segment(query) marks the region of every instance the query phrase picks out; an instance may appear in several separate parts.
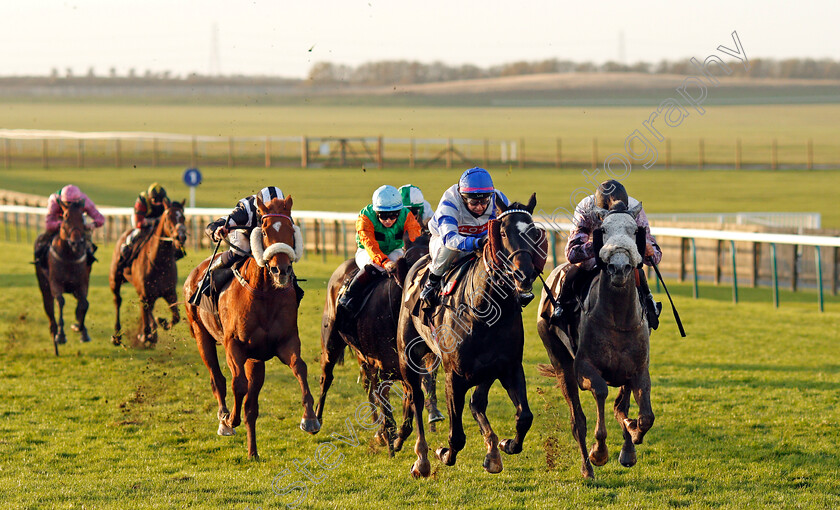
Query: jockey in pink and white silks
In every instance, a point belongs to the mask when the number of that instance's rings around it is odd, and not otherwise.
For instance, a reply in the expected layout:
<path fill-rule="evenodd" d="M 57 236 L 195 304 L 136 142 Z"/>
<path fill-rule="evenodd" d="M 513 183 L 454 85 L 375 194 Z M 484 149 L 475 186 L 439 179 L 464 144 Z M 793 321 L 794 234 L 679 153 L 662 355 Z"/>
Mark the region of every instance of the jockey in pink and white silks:
<path fill-rule="evenodd" d="M 464 172 L 458 182 L 444 192 L 436 211 L 429 223 L 431 238 L 429 247 L 430 255 L 430 270 L 428 278 L 421 292 L 421 298 L 428 307 L 435 307 L 439 302 L 439 289 L 441 278 L 450 266 L 456 261 L 483 247 L 487 237 L 488 221 L 496 218 L 498 209 L 497 204 L 500 200 L 506 207 L 510 203 L 506 196 L 495 188 L 489 172 L 482 168 L 475 167 Z"/>
<path fill-rule="evenodd" d="M 35 263 L 42 262 L 48 250 L 50 242 L 60 229 L 63 217 L 62 205 L 67 206 L 71 204 L 82 204 L 84 211 L 93 223 L 86 222 L 86 229 L 85 236 L 87 244 L 88 261 L 89 265 L 95 260 L 94 255 L 96 247 L 92 242 L 90 236 L 92 230 L 103 226 L 105 222 L 104 216 L 100 213 L 92 200 L 76 186 L 72 184 L 68 184 L 58 191 L 49 196 L 45 221 L 46 232 L 36 240 L 35 251 Z"/>

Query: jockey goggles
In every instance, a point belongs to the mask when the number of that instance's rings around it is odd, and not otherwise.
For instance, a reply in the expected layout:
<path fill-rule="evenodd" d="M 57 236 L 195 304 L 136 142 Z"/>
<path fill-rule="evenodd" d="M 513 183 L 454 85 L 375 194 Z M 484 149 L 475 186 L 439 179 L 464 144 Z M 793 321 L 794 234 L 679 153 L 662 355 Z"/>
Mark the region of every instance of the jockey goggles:
<path fill-rule="evenodd" d="M 474 196 L 462 195 L 463 200 L 466 204 L 471 206 L 486 205 L 490 203 L 491 198 L 489 194 L 485 196 Z"/>
<path fill-rule="evenodd" d="M 401 211 L 386 211 L 384 212 L 378 212 L 377 215 L 380 221 L 396 220 L 399 216 Z"/>

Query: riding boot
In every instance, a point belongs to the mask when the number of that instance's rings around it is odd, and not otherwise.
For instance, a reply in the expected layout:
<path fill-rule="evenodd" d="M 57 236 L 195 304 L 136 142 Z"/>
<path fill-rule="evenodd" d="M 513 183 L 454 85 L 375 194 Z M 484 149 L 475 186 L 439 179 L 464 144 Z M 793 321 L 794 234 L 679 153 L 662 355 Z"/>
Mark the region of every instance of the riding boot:
<path fill-rule="evenodd" d="M 439 295 L 440 289 L 440 284 L 442 277 L 431 272 L 429 272 L 428 277 L 420 294 L 420 298 L 427 308 L 434 308 L 441 303 Z"/>
<path fill-rule="evenodd" d="M 656 302 L 649 288 L 646 277 L 644 272 L 640 270 L 636 270 L 638 277 L 638 287 L 639 295 L 642 305 L 645 310 L 649 326 L 655 331 L 659 325 L 659 316 L 661 312 L 662 306 L 661 302 Z"/>
<path fill-rule="evenodd" d="M 233 250 L 228 250 L 216 259 L 212 264 L 210 268 L 210 276 L 207 287 L 204 292 L 210 295 L 211 287 L 213 292 L 218 295 L 223 287 L 232 279 L 233 275 L 232 267 L 240 261 L 245 259 L 248 255 L 241 255 Z M 208 284 L 212 282 L 212 286 Z"/>
<path fill-rule="evenodd" d="M 87 256 L 87 263 L 90 267 L 95 261 L 99 260 L 94 256 L 98 248 L 95 244 L 88 240 L 86 244 L 87 248 L 86 252 Z"/>
<path fill-rule="evenodd" d="M 46 266 L 46 259 L 50 245 L 48 241 L 37 246 L 34 251 L 34 260 L 33 264 L 38 265 L 44 267 Z"/>
<path fill-rule="evenodd" d="M 367 265 L 358 272 L 344 293 L 338 300 L 338 307 L 344 309 L 350 317 L 355 317 L 359 311 L 364 294 L 369 284 L 373 282 L 377 275 L 375 270 L 369 265 Z"/>

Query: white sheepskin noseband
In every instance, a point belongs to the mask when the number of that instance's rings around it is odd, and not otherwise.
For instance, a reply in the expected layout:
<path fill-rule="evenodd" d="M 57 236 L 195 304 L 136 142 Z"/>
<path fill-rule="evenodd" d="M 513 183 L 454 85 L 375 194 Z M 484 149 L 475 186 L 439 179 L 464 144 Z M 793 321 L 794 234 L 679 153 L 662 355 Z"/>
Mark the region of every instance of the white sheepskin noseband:
<path fill-rule="evenodd" d="M 285 253 L 295 262 L 299 261 L 303 254 L 303 241 L 300 229 L 297 225 L 293 225 L 294 231 L 294 248 L 285 243 L 275 243 L 271 245 L 266 249 L 263 248 L 261 237 L 263 231 L 260 227 L 253 229 L 250 237 L 251 251 L 252 255 L 260 267 L 264 267 L 269 259 L 281 253 Z"/>

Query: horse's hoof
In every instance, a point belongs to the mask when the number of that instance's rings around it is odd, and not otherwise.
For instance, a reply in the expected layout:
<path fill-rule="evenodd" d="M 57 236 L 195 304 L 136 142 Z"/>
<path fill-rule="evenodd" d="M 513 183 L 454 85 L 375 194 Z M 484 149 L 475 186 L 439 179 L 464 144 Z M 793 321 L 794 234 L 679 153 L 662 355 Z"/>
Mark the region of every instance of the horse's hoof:
<path fill-rule="evenodd" d="M 157 320 L 158 324 L 165 330 L 169 330 L 171 326 L 170 325 L 166 318 L 159 317 Z"/>
<path fill-rule="evenodd" d="M 319 432 L 321 427 L 320 422 L 316 419 L 307 419 L 303 418 L 300 423 L 300 429 L 311 434 L 315 434 Z"/>
<path fill-rule="evenodd" d="M 496 454 L 487 454 L 483 463 L 483 467 L 488 473 L 495 474 L 500 473 L 503 469 L 503 465 L 500 457 L 497 452 Z"/>
<path fill-rule="evenodd" d="M 66 338 L 65 334 L 61 333 L 55 335 L 55 343 L 58 344 L 65 344 L 66 342 Z"/>
<path fill-rule="evenodd" d="M 441 412 L 437 409 L 434 409 L 433 411 L 429 413 L 428 419 L 428 423 L 434 423 L 439 421 L 443 421 L 445 418 Z"/>
<path fill-rule="evenodd" d="M 581 473 L 583 477 L 583 478 L 593 480 L 595 479 L 594 471 L 590 463 L 584 463 L 584 464 L 581 468 Z"/>
<path fill-rule="evenodd" d="M 224 421 L 220 421 L 218 431 L 217 429 L 217 434 L 221 436 L 233 436 L 236 432 L 234 428 L 228 426 Z"/>
<path fill-rule="evenodd" d="M 515 443 L 513 439 L 505 439 L 499 442 L 498 447 L 507 454 L 511 455 L 521 453 L 522 449 L 521 447 Z"/>
<path fill-rule="evenodd" d="M 415 479 L 420 478 L 427 478 L 430 474 L 431 470 L 429 461 L 426 459 L 417 459 L 410 470 L 411 474 Z"/>
<path fill-rule="evenodd" d="M 81 326 L 77 323 L 75 323 L 71 325 L 71 329 L 76 332 L 77 332 L 81 331 Z"/>
<path fill-rule="evenodd" d="M 91 338 L 88 333 L 86 329 L 81 331 L 81 335 L 80 340 L 83 343 L 87 343 L 91 341 Z"/>
<path fill-rule="evenodd" d="M 249 451 L 249 460 L 255 462 L 259 462 L 260 460 L 260 458 L 257 452 L 251 453 Z"/>
<path fill-rule="evenodd" d="M 632 467 L 636 464 L 637 460 L 635 449 L 623 448 L 622 449 L 619 456 L 619 461 L 622 466 L 628 468 Z"/>
<path fill-rule="evenodd" d="M 400 437 L 398 437 L 394 440 L 393 447 L 394 452 L 400 452 L 402 448 L 404 443 L 404 439 Z"/>
<path fill-rule="evenodd" d="M 592 464 L 600 467 L 606 464 L 609 458 L 609 454 L 606 450 L 602 453 L 599 452 L 593 447 L 589 454 L 589 458 Z"/>
<path fill-rule="evenodd" d="M 451 457 L 450 453 L 450 449 L 445 447 L 441 447 L 436 450 L 435 454 L 438 459 L 439 460 L 446 465 L 451 465 L 454 463 L 450 463 Z"/>
<path fill-rule="evenodd" d="M 121 335 L 114 334 L 116 335 L 112 335 L 111 340 L 111 341 L 114 346 L 118 346 L 121 345 Z"/>
<path fill-rule="evenodd" d="M 380 446 L 387 446 L 388 443 L 387 434 L 382 431 L 378 431 L 378 432 L 374 434 L 374 441 Z"/>

